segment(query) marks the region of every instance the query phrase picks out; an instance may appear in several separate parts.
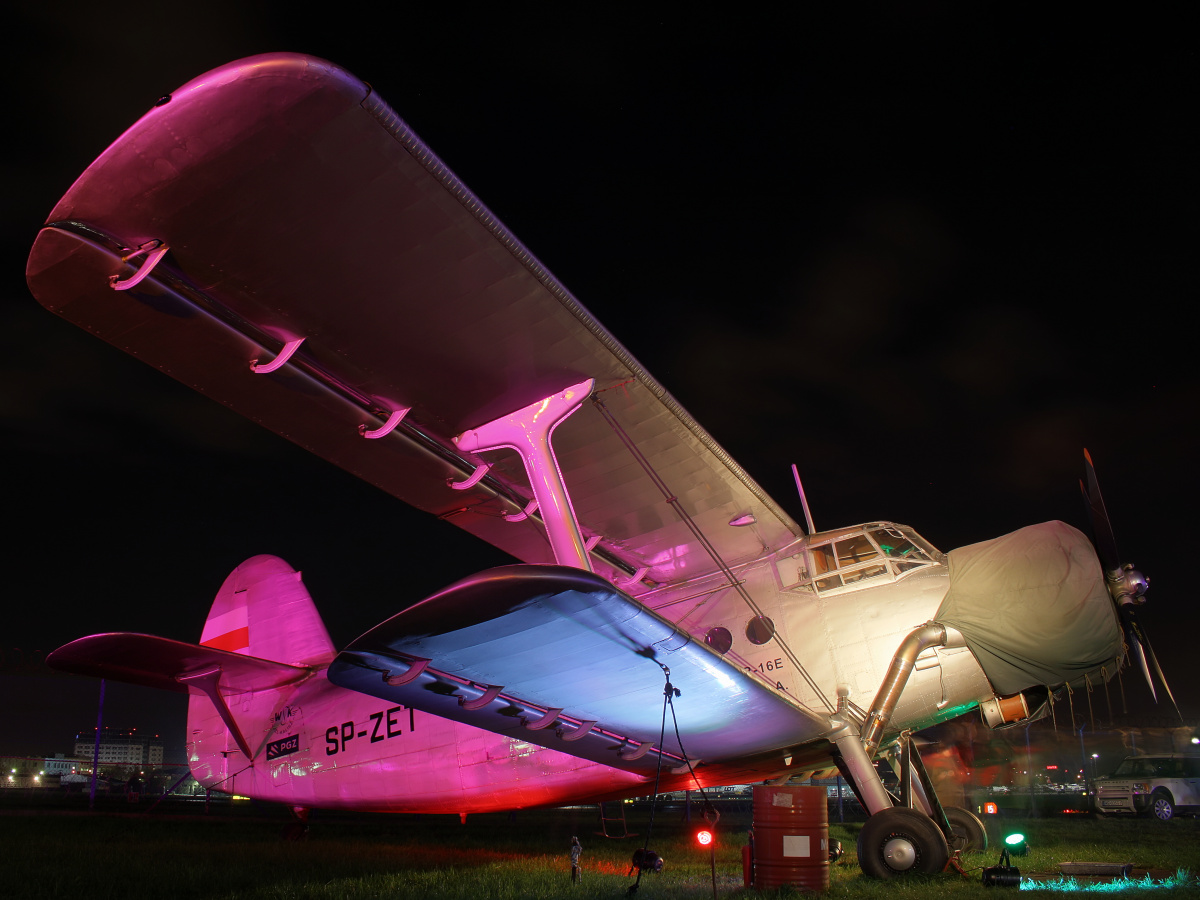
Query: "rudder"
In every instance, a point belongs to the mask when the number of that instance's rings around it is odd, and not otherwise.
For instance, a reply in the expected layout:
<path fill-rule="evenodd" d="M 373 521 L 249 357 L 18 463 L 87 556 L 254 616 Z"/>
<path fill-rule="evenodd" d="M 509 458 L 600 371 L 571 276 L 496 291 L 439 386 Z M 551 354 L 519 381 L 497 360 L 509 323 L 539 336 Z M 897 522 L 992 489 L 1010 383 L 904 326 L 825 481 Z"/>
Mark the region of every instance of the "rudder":
<path fill-rule="evenodd" d="M 223 583 L 213 603 L 203 629 L 200 643 L 205 646 L 297 666 L 327 666 L 335 655 L 334 646 L 299 573 L 283 560 L 272 555 L 258 555 L 247 560 L 233 570 Z"/>

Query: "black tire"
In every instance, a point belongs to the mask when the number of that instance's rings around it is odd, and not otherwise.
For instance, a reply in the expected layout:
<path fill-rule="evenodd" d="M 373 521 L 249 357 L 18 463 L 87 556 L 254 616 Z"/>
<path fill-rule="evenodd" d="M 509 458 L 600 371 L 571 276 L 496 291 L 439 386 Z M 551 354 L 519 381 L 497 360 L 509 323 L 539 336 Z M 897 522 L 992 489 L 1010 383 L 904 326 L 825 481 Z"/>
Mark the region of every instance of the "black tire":
<path fill-rule="evenodd" d="M 889 878 L 911 874 L 936 874 L 944 870 L 949 858 L 949 850 L 942 832 L 930 818 L 914 810 L 903 807 L 892 807 L 872 815 L 861 828 L 857 845 L 859 865 L 865 875 L 880 878 Z"/>
<path fill-rule="evenodd" d="M 1151 804 L 1149 810 L 1150 815 L 1162 821 L 1168 821 L 1175 817 L 1175 806 L 1172 797 L 1169 792 L 1163 789 L 1159 789 L 1154 791 L 1151 797 Z"/>
<path fill-rule="evenodd" d="M 945 807 L 944 810 L 954 833 L 954 837 L 948 840 L 949 850 L 964 852 L 985 852 L 988 847 L 988 838 L 985 825 L 980 818 L 968 810 L 957 807 Z"/>

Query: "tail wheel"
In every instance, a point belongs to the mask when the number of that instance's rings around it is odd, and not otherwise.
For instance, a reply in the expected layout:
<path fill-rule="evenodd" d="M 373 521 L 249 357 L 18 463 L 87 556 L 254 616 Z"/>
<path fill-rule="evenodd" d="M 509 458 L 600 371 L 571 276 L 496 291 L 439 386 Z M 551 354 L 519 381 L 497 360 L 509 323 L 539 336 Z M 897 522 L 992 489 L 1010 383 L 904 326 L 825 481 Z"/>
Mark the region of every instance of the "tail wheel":
<path fill-rule="evenodd" d="M 1166 791 L 1161 789 L 1156 791 L 1152 794 L 1150 810 L 1152 815 L 1162 821 L 1167 821 L 1173 818 L 1175 814 L 1175 807 L 1172 796 Z"/>
<path fill-rule="evenodd" d="M 946 840 L 938 826 L 926 815 L 905 807 L 894 807 L 882 810 L 869 818 L 861 830 L 857 844 L 859 864 L 865 875 L 880 878 L 890 878 L 910 874 L 936 874 L 944 869 L 950 857 Z"/>
<path fill-rule="evenodd" d="M 957 807 L 946 807 L 944 811 L 950 823 L 954 836 L 947 841 L 951 851 L 970 852 L 982 852 L 988 849 L 988 838 L 985 826 L 980 818 L 968 810 Z"/>

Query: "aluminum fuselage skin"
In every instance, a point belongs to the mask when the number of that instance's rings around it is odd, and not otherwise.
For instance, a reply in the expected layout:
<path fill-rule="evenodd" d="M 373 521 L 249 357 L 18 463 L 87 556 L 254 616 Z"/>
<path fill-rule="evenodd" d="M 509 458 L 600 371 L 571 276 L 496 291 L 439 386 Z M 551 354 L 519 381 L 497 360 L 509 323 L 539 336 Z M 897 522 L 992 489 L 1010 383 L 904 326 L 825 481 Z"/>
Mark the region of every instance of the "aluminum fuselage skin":
<path fill-rule="evenodd" d="M 192 772 L 203 786 L 294 806 L 404 812 L 474 813 L 650 793 L 653 779 L 544 748 L 513 736 L 486 731 L 334 686 L 320 669 L 304 681 L 284 688 L 230 695 L 229 704 L 256 756 L 249 763 L 206 697 L 193 696 L 189 710 L 187 751 Z M 826 711 L 825 703 L 789 661 L 779 641 L 786 643 L 828 701 L 842 693 L 864 708 L 870 703 L 905 635 L 934 616 L 949 583 L 946 567 L 938 561 L 898 579 L 829 594 L 781 586 L 780 572 L 802 547 L 796 546 L 735 569 L 739 580 L 776 627 L 776 636 L 762 644 L 751 643 L 745 629 L 753 614 L 727 580 L 708 578 L 647 594 L 644 603 L 700 640 L 714 627 L 726 627 L 734 638 L 726 658 L 775 686 L 815 712 Z M 969 650 L 936 648 L 921 654 L 887 731 L 916 730 L 963 713 L 993 693 Z M 702 761 L 695 773 L 704 786 L 729 782 L 731 771 L 756 780 L 831 766 L 826 748 L 782 747 L 776 756 L 741 761 Z M 683 788 L 695 783 L 684 773 L 664 773 L 667 783 Z"/>

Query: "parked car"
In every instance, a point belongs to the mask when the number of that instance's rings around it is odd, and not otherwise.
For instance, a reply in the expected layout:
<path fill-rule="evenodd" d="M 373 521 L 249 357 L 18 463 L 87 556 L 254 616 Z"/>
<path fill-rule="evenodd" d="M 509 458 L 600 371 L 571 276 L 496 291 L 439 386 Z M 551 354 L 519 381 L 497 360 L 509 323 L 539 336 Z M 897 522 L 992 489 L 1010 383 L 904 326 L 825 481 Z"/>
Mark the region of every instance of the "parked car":
<path fill-rule="evenodd" d="M 1094 810 L 1099 814 L 1151 815 L 1164 821 L 1179 815 L 1194 815 L 1200 813 L 1200 758 L 1169 753 L 1168 755 L 1127 757 L 1111 775 L 1096 779 L 1094 786 Z"/>

